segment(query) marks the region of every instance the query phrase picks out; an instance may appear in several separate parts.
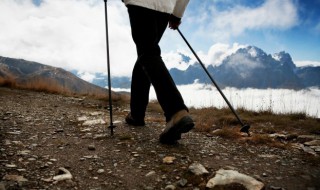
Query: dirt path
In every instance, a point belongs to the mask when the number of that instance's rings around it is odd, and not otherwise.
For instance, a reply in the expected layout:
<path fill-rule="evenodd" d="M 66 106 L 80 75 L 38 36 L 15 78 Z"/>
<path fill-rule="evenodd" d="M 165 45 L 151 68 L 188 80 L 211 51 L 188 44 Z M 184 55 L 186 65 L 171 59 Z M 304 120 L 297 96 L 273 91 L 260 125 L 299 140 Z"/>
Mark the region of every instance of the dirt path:
<path fill-rule="evenodd" d="M 185 134 L 179 144 L 173 146 L 161 145 L 158 141 L 158 137 L 165 124 L 161 114 L 153 112 L 147 112 L 147 126 L 134 128 L 122 123 L 124 117 L 128 112 L 128 108 L 122 107 L 115 107 L 114 119 L 116 127 L 115 134 L 112 138 L 108 129 L 108 113 L 105 107 L 107 103 L 102 101 L 83 98 L 78 98 L 28 91 L 0 88 L 0 140 L 0 190 L 17 189 L 85 189 L 89 190 L 108 189 L 169 189 L 174 187 L 178 189 L 204 189 L 208 180 L 214 176 L 216 171 L 222 168 L 234 170 L 253 177 L 261 181 L 266 185 L 266 189 L 288 189 L 292 190 L 311 189 L 320 189 L 320 167 L 317 162 L 313 162 L 314 156 L 297 149 L 283 149 L 265 146 L 257 146 L 249 145 L 241 141 L 231 141 L 215 136 L 207 136 L 200 133 L 192 132 Z M 196 176 L 189 173 L 187 168 L 194 162 L 201 163 L 210 173 L 204 176 Z M 73 178 L 69 180 L 58 181 L 51 179 L 58 174 L 58 170 L 62 167 L 70 171 Z M 173 164 L 163 163 L 163 158 L 174 157 Z"/>

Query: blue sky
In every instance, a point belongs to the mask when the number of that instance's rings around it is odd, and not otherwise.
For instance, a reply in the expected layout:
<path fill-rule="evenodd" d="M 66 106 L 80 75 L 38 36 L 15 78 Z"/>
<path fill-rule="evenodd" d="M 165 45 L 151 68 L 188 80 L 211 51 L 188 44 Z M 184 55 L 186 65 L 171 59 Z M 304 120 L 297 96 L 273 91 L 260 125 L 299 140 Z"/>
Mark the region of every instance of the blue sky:
<path fill-rule="evenodd" d="M 220 30 L 224 33 L 228 33 L 229 27 L 219 27 L 215 22 L 222 15 L 231 19 L 237 19 L 237 15 L 239 20 L 232 23 L 228 20 L 234 28 L 241 28 L 239 33 L 234 33 L 223 39 L 216 36 L 217 39 L 213 38 L 206 38 L 205 35 L 198 37 L 201 43 L 194 42 L 198 48 L 204 51 L 213 43 L 217 42 L 246 44 L 255 45 L 261 48 L 268 53 L 272 53 L 283 50 L 289 52 L 295 60 L 305 60 L 320 61 L 320 0 L 297 0 L 293 1 L 281 0 L 265 1 L 267 0 L 258 0 L 254 1 L 248 0 L 222 0 L 200 1 L 191 1 L 187 11 L 186 17 L 190 16 L 195 18 L 207 16 L 205 20 L 198 23 L 197 26 L 183 26 L 181 27 L 196 33 L 198 26 L 213 23 L 211 26 L 204 27 L 208 33 L 214 33 Z M 204 10 L 199 14 L 199 8 Z M 250 22 L 246 24 L 242 24 L 242 22 Z M 270 16 L 266 11 L 269 11 Z M 270 24 L 268 20 L 272 22 Z"/>
<path fill-rule="evenodd" d="M 234 52 L 239 48 L 248 45 L 257 46 L 269 54 L 285 51 L 291 55 L 296 65 L 301 66 L 310 64 L 320 66 L 320 0 L 191 0 L 182 21 L 181 30 L 202 59 L 207 65 L 211 64 L 215 65 L 221 63 L 222 59 Z M 2 27 L 0 31 L 0 55 L 10 57 L 21 58 L 67 69 L 76 69 L 85 72 L 89 81 L 92 73 L 97 72 L 106 72 L 106 59 L 104 9 L 103 0 L 0 0 L 0 23 Z M 135 47 L 131 38 L 129 22 L 126 7 L 118 0 L 108 0 L 108 8 L 110 48 L 112 71 L 112 75 L 130 75 L 136 56 Z M 164 59 L 167 64 L 168 68 L 177 67 L 182 69 L 187 67 L 187 63 L 177 64 L 182 61 L 178 54 L 179 51 L 191 56 L 191 52 L 176 31 L 168 29 L 163 37 L 161 44 Z"/>

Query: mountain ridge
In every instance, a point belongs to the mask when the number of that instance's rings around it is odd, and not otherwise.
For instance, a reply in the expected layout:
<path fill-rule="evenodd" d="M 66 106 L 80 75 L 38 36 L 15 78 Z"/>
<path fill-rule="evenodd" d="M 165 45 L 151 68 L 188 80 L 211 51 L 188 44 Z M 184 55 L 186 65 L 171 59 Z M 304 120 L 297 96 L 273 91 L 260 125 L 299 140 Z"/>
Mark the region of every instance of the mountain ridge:
<path fill-rule="evenodd" d="M 258 47 L 252 46 L 246 46 L 248 47 L 238 49 L 236 52 L 226 57 L 220 65 L 208 65 L 207 70 L 221 88 L 227 87 L 244 88 L 251 88 L 266 89 L 268 88 L 301 89 L 313 87 L 320 87 L 320 67 L 307 66 L 299 67 L 296 66 L 293 61 L 290 54 L 284 51 L 281 51 L 272 55 L 268 54 Z M 177 85 L 183 85 L 192 84 L 196 81 L 199 83 L 212 83 L 204 73 L 203 69 L 199 63 L 191 63 L 191 58 L 183 53 L 178 53 L 183 61 L 190 64 L 184 71 L 177 68 L 173 68 L 169 70 L 171 75 Z M 115 88 L 130 88 L 130 77 L 112 77 L 112 86 Z M 97 79 L 101 76 L 101 73 L 97 73 L 98 77 L 91 81 L 95 84 L 102 86 L 107 86 L 106 80 Z M 81 77 L 76 71 L 73 73 Z"/>
<path fill-rule="evenodd" d="M 251 88 L 263 89 L 272 88 L 297 89 L 295 90 L 313 87 L 320 87 L 320 66 L 309 66 L 297 67 L 294 63 L 289 52 L 281 51 L 272 55 L 268 54 L 258 47 L 252 46 L 237 49 L 238 50 L 224 59 L 220 65 L 208 65 L 207 70 L 220 87 Z M 0 78 L 4 76 L 14 78 L 19 82 L 24 82 L 27 80 L 38 80 L 36 76 L 39 75 L 48 79 L 55 77 L 59 84 L 65 86 L 64 82 L 67 75 L 69 80 L 73 80 L 73 76 L 69 74 L 69 72 L 80 78 L 84 78 L 83 73 L 73 69 L 65 74 L 63 69 L 42 65 L 34 66 L 30 67 L 30 65 L 37 63 L 20 59 L 6 58 L 0 56 L 0 74 Z M 188 56 L 182 53 L 178 53 L 183 61 L 189 64 L 186 70 L 181 70 L 177 68 L 173 68 L 169 70 L 172 77 L 177 85 L 183 85 L 192 84 L 196 81 L 199 83 L 211 83 L 208 77 L 199 63 L 191 63 L 192 59 Z M 111 76 L 112 88 L 120 88 L 129 89 L 131 85 L 131 78 L 126 76 Z M 102 88 L 108 87 L 107 74 L 97 72 L 93 74 L 94 76 L 90 83 Z M 11 68 L 5 67 L 1 62 L 6 59 L 12 59 L 15 64 L 22 62 L 26 63 L 25 65 L 21 64 L 15 68 L 12 64 Z M 81 85 L 88 85 L 83 79 L 81 82 L 66 88 L 70 88 L 74 91 L 80 91 Z M 98 87 L 90 87 L 91 91 Z M 52 73 L 58 73 L 58 75 L 52 75 Z M 32 74 L 28 73 L 33 69 Z"/>
<path fill-rule="evenodd" d="M 61 68 L 54 67 L 35 62 L 22 59 L 17 59 L 5 57 L 0 56 L 0 81 L 10 81 L 14 82 L 18 86 L 24 88 L 33 86 L 46 86 L 49 88 L 56 88 L 61 89 L 66 92 L 77 94 L 83 94 L 103 96 L 107 96 L 106 89 L 88 82 Z"/>

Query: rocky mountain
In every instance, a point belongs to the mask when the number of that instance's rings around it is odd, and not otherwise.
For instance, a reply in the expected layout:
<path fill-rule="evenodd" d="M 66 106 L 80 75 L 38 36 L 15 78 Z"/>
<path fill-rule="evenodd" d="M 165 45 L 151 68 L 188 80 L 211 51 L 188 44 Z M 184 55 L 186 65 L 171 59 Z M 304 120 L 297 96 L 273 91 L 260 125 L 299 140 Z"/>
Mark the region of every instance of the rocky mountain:
<path fill-rule="evenodd" d="M 21 59 L 16 59 L 4 57 L 0 57 L 0 77 L 3 81 L 8 80 L 13 81 L 19 86 L 33 86 L 49 85 L 53 88 L 57 88 L 64 89 L 69 92 L 73 93 L 82 94 L 107 94 L 106 90 L 98 86 L 92 84 L 83 80 L 71 73 L 63 69 L 50 66 L 42 64 L 36 62 L 28 61 Z"/>
<path fill-rule="evenodd" d="M 262 50 L 253 46 L 247 46 L 249 47 L 239 49 L 236 52 L 225 58 L 219 66 L 208 65 L 207 69 L 213 78 L 222 88 L 226 86 L 240 88 L 260 88 L 258 89 L 273 88 L 300 89 L 316 86 L 314 87 L 320 87 L 320 67 L 296 67 L 289 53 L 283 51 L 272 55 L 266 53 Z M 169 69 L 174 80 L 178 85 L 191 84 L 196 81 L 200 83 L 212 83 L 199 63 L 191 64 L 191 58 L 181 53 L 179 53 L 183 61 L 190 64 L 186 70 L 180 70 L 176 68 Z M 130 77 L 112 77 L 112 86 L 116 88 L 130 88 Z M 104 74 L 96 73 L 96 76 L 92 83 L 104 87 L 108 85 L 106 80 L 107 76 L 100 77 Z M 77 72 L 73 72 L 80 77 Z"/>
<path fill-rule="evenodd" d="M 320 87 L 320 67 L 308 67 L 298 68 L 293 62 L 290 54 L 284 52 L 280 52 L 273 55 L 267 54 L 262 50 L 253 46 L 249 46 L 245 48 L 241 48 L 231 55 L 224 59 L 221 65 L 215 67 L 211 65 L 207 67 L 210 74 L 221 87 L 229 86 L 239 88 L 247 88 L 247 87 L 264 89 L 265 88 L 278 88 L 299 89 L 314 86 Z M 201 83 L 211 83 L 199 63 L 190 66 L 184 71 L 176 69 L 171 69 L 170 71 L 177 84 L 189 84 L 196 80 Z"/>
<path fill-rule="evenodd" d="M 308 87 L 313 86 L 318 86 L 319 88 L 320 78 L 320 67 L 302 67 L 300 68 L 296 68 L 295 72 L 300 79 L 302 80 L 303 84 L 304 85 Z"/>
<path fill-rule="evenodd" d="M 301 89 L 311 87 L 320 87 L 320 67 L 297 67 L 294 63 L 289 53 L 283 51 L 272 55 L 266 53 L 257 47 L 253 46 L 246 46 L 248 47 L 238 49 L 237 51 L 224 59 L 221 64 L 217 66 L 209 65 L 207 69 L 213 78 L 221 88 L 225 87 L 248 88 L 257 88 L 261 89 L 272 88 Z M 95 76 L 91 83 L 96 85 L 95 87 L 83 87 L 80 85 L 90 85 L 86 82 L 78 79 L 83 77 L 82 73 L 75 70 L 68 72 L 62 69 L 50 67 L 33 62 L 22 60 L 0 57 L 0 79 L 5 76 L 14 78 L 21 83 L 32 80 L 39 80 L 36 76 L 40 76 L 48 80 L 54 80 L 59 84 L 74 91 L 86 93 L 98 88 L 97 86 L 104 88 L 108 86 L 107 77 L 105 73 L 94 73 Z M 177 85 L 191 84 L 196 81 L 199 83 L 211 83 L 200 64 L 196 63 L 191 63 L 191 58 L 181 53 L 179 53 L 183 61 L 190 64 L 186 70 L 180 70 L 174 67 L 169 71 Z M 130 88 L 131 82 L 131 77 L 122 77 L 112 76 L 111 82 L 113 88 Z M 66 84 L 67 79 L 72 82 Z M 9 68 L 8 63 L 11 65 Z"/>

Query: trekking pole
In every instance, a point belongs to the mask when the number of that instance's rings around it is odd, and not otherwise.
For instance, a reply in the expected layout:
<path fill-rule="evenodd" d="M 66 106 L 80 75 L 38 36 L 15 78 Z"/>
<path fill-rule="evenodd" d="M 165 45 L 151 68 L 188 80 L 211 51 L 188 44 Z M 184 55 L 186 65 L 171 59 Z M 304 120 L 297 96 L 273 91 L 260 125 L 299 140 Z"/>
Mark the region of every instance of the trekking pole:
<path fill-rule="evenodd" d="M 228 100 L 225 96 L 224 94 L 217 84 L 211 76 L 207 69 L 193 49 L 184 36 L 179 29 L 179 28 L 177 29 L 179 33 L 194 55 L 204 70 L 208 76 L 219 92 L 222 96 L 229 107 L 233 113 L 236 117 L 239 122 L 242 126 L 240 132 L 243 132 L 248 134 L 248 136 L 250 136 L 249 129 L 250 129 L 250 125 L 248 124 L 244 124 L 232 106 Z"/>
<path fill-rule="evenodd" d="M 113 130 L 115 127 L 113 124 L 113 115 L 112 110 L 113 112 L 112 105 L 112 100 L 111 83 L 110 70 L 109 47 L 108 29 L 108 25 L 107 8 L 107 0 L 104 0 L 105 10 L 105 17 L 106 35 L 106 41 L 107 53 L 107 57 L 108 75 L 108 84 L 109 100 L 109 104 L 110 122 L 110 126 L 107 128 L 110 128 L 111 132 L 111 136 L 113 136 L 114 133 Z"/>

